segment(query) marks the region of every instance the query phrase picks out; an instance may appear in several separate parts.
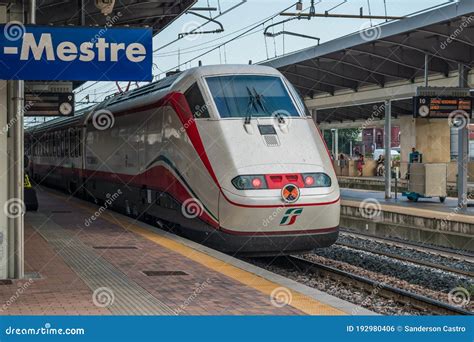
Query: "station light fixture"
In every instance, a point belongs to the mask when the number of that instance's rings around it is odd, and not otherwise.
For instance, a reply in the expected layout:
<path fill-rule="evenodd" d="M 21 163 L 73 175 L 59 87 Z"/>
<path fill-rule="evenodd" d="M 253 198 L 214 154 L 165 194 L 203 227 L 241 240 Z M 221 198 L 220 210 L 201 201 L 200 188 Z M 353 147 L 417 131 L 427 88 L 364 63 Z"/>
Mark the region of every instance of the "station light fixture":
<path fill-rule="evenodd" d="M 115 0 L 95 0 L 95 5 L 105 16 L 110 14 L 113 10 L 115 5 Z"/>
<path fill-rule="evenodd" d="M 301 0 L 297 2 L 296 5 L 296 11 L 302 11 L 303 9 L 303 4 Z"/>

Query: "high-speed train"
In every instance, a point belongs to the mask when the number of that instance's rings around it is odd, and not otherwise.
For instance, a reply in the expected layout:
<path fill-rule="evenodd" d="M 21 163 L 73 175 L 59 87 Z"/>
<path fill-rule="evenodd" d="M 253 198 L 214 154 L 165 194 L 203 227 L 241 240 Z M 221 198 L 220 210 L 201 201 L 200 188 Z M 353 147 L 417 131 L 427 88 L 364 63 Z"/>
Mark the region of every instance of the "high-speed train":
<path fill-rule="evenodd" d="M 302 252 L 332 245 L 337 240 L 340 212 L 340 191 L 329 154 L 320 134 L 297 92 L 281 73 L 272 68 L 254 65 L 219 65 L 193 68 L 131 91 L 110 97 L 97 106 L 71 118 L 59 118 L 27 130 L 26 142 L 30 174 L 37 182 L 51 184 L 135 217 L 150 219 L 171 225 L 182 234 L 199 242 L 228 253 L 270 255 Z"/>

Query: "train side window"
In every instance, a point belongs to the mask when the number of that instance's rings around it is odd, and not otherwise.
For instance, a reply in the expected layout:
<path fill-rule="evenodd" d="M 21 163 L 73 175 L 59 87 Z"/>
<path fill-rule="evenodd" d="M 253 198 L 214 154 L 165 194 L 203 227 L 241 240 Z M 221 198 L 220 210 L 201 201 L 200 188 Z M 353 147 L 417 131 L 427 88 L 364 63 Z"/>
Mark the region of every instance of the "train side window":
<path fill-rule="evenodd" d="M 74 131 L 74 157 L 79 157 L 79 131 L 80 130 L 76 129 Z"/>
<path fill-rule="evenodd" d="M 61 157 L 64 158 L 65 156 L 65 132 L 63 129 L 61 132 Z"/>
<path fill-rule="evenodd" d="M 61 157 L 61 132 L 59 131 L 57 132 L 56 133 L 56 144 L 57 148 L 56 155 L 57 157 Z"/>
<path fill-rule="evenodd" d="M 71 129 L 69 131 L 69 141 L 70 157 L 74 157 L 74 131 L 75 130 Z"/>
<path fill-rule="evenodd" d="M 55 140 L 56 152 L 55 156 L 58 157 L 60 157 L 61 149 L 60 132 L 55 132 Z"/>
<path fill-rule="evenodd" d="M 51 156 L 52 144 L 52 140 L 51 135 L 52 134 L 48 133 L 47 138 L 47 149 L 46 154 L 49 158 Z"/>
<path fill-rule="evenodd" d="M 66 130 L 64 132 L 64 145 L 65 151 L 64 149 L 65 157 L 68 158 L 69 156 L 69 143 L 70 145 L 69 140 L 69 132 L 70 131 Z"/>
<path fill-rule="evenodd" d="M 76 129 L 73 129 L 72 134 L 72 157 L 76 158 Z"/>
<path fill-rule="evenodd" d="M 77 156 L 80 157 L 82 156 L 81 143 L 82 132 L 81 129 L 78 129 L 77 134 L 78 138 L 77 151 Z"/>
<path fill-rule="evenodd" d="M 53 157 L 56 157 L 58 153 L 57 154 L 58 150 L 58 141 L 57 132 L 53 132 L 52 136 L 53 140 Z"/>
<path fill-rule="evenodd" d="M 186 99 L 193 114 L 193 118 L 210 118 L 208 109 L 198 85 L 196 81 L 184 94 Z"/>
<path fill-rule="evenodd" d="M 57 157 L 58 156 L 59 146 L 58 141 L 58 137 L 57 132 L 53 132 L 53 157 Z"/>

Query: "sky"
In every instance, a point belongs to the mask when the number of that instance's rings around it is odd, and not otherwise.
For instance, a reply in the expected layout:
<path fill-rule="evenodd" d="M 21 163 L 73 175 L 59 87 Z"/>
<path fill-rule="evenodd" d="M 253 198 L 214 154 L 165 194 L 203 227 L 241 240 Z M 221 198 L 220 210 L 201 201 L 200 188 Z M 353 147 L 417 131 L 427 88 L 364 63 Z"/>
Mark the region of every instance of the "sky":
<path fill-rule="evenodd" d="M 275 38 L 264 37 L 263 31 L 266 26 L 287 19 L 288 17 L 277 16 L 263 24 L 264 20 L 279 13 L 296 2 L 295 0 L 247 0 L 243 4 L 216 19 L 224 26 L 224 32 L 198 35 L 191 35 L 171 44 L 181 33 L 190 31 L 207 21 L 191 14 L 184 14 L 154 37 L 154 75 L 158 78 L 163 78 L 166 71 L 175 70 L 179 64 L 183 64 L 178 69 L 183 70 L 197 66 L 199 59 L 204 65 L 219 64 L 246 64 L 251 60 L 255 63 L 315 45 L 318 40 L 312 39 L 281 35 Z M 316 13 L 323 13 L 329 9 L 330 13 L 357 14 L 362 6 L 364 14 L 369 14 L 369 4 L 371 15 L 384 15 L 386 6 L 388 16 L 403 16 L 448 2 L 445 0 L 316 0 Z M 320 44 L 382 22 L 385 20 L 351 19 L 313 18 L 309 20 L 294 20 L 284 25 L 284 30 L 319 38 Z M 80 103 L 88 94 L 91 101 L 101 101 L 105 96 L 118 92 L 115 83 L 107 82 L 96 83 L 88 82 L 76 92 L 76 101 Z M 243 1 L 240 0 L 199 0 L 195 7 L 218 7 L 220 11 L 200 11 L 199 14 L 214 17 Z M 236 39 L 213 51 L 192 61 L 192 59 L 233 38 L 254 26 L 258 26 L 240 39 Z M 219 26 L 213 22 L 198 30 L 215 30 Z M 277 25 L 272 28 L 276 32 L 283 30 L 283 25 Z M 310 0 L 303 0 L 303 6 L 306 10 L 310 4 Z M 293 6 L 286 12 L 295 12 L 297 8 Z M 127 83 L 121 83 L 123 89 Z"/>

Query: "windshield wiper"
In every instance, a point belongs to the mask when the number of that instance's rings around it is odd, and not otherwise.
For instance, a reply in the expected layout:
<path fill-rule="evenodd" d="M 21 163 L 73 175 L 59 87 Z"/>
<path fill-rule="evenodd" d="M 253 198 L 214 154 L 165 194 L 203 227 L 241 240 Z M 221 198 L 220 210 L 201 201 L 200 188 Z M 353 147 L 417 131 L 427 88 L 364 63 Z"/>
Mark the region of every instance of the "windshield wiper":
<path fill-rule="evenodd" d="M 251 110 L 253 107 L 255 111 L 258 112 L 258 108 L 256 106 L 256 100 L 255 96 L 252 93 L 248 86 L 246 86 L 247 91 L 249 96 L 249 101 L 245 118 L 245 124 L 250 124 L 250 122 L 252 118 Z"/>
<path fill-rule="evenodd" d="M 264 113 L 269 114 L 269 113 L 264 104 L 265 99 L 263 94 L 259 94 L 255 88 L 256 87 L 252 87 L 252 89 L 255 94 L 253 95 L 256 101 L 260 106 L 264 112 Z"/>

